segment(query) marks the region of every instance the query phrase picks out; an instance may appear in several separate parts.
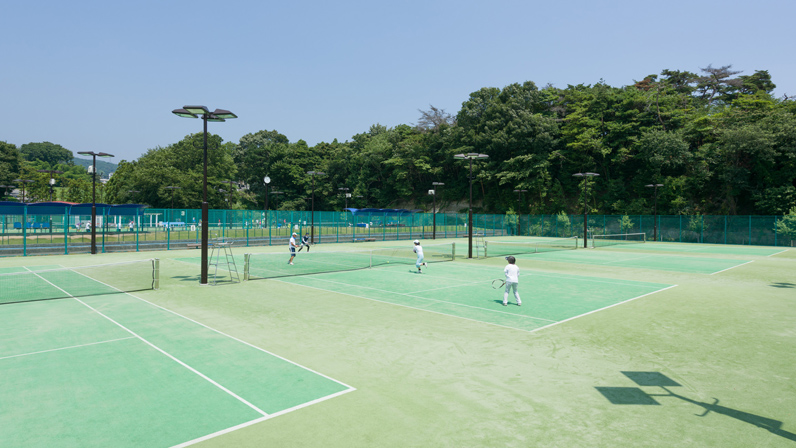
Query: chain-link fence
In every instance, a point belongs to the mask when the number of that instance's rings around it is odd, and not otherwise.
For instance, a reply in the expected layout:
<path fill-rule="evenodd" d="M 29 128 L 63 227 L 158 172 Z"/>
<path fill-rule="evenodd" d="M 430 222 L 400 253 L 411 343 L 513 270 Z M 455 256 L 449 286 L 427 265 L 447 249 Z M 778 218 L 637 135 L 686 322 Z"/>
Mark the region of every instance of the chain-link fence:
<path fill-rule="evenodd" d="M 207 224 L 210 238 L 234 241 L 236 246 L 286 245 L 292 233 L 311 236 L 315 243 L 325 243 L 404 240 L 459 237 L 467 235 L 467 214 L 445 213 L 432 214 L 389 211 L 352 213 L 346 212 L 273 211 L 251 210 L 210 210 L 208 223 L 202 223 L 200 209 L 146 209 L 136 207 L 97 205 L 95 228 L 97 251 L 105 252 L 186 249 L 196 247 L 201 240 L 201 228 Z M 14 204 L 0 206 L 0 256 L 89 253 L 91 244 L 91 204 L 63 205 Z M 489 236 L 503 236 L 515 231 L 513 226 L 506 225 L 506 215 L 473 215 L 473 232 Z"/>

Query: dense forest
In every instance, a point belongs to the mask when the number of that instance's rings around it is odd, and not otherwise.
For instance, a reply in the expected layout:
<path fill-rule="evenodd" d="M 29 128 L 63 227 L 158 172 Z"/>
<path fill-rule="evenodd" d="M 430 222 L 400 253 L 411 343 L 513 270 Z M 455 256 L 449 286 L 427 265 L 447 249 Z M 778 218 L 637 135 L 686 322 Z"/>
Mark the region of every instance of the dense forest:
<path fill-rule="evenodd" d="M 459 153 L 482 153 L 490 158 L 473 163 L 473 194 L 476 212 L 539 214 L 582 212 L 584 180 L 573 173 L 592 172 L 600 175 L 586 180 L 589 213 L 612 214 L 652 214 L 653 189 L 644 186 L 658 183 L 658 214 L 738 214 L 781 215 L 796 207 L 796 100 L 773 97 L 774 83 L 766 70 L 743 76 L 730 67 L 707 67 L 696 73 L 666 70 L 625 87 L 612 87 L 603 82 L 559 88 L 526 82 L 472 92 L 455 115 L 433 106 L 420 111 L 417 123 L 388 127 L 378 124 L 344 142 L 320 143 L 311 147 L 302 140 L 293 142 L 275 130 L 261 130 L 243 136 L 238 143 L 224 141 L 216 134 L 209 137 L 210 208 L 264 208 L 267 190 L 262 177 L 270 176 L 268 208 L 307 210 L 314 186 L 315 210 L 343 209 L 347 199 L 349 207 L 412 208 L 431 210 L 433 181 L 445 184 L 436 188 L 437 207 L 456 212 L 467 209 L 469 162 L 453 158 Z M 200 208 L 202 180 L 202 134 L 193 134 L 174 144 L 149 150 L 136 161 L 122 161 L 105 188 L 106 203 L 136 202 L 165 207 Z M 63 160 L 38 160 L 12 145 L 0 142 L 0 182 L 7 183 L 22 171 L 54 167 Z M 85 178 L 72 181 L 73 194 L 62 199 L 74 198 Z M 308 176 L 308 170 L 326 174 Z"/>

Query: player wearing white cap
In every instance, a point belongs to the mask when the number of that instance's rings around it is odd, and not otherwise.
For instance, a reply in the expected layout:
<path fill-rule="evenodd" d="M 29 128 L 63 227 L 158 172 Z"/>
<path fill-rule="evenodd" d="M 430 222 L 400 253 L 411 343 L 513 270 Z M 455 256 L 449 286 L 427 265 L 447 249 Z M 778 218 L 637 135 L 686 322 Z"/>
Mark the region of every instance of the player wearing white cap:
<path fill-rule="evenodd" d="M 420 244 L 419 240 L 414 240 L 414 246 L 413 250 L 417 255 L 416 266 L 418 270 L 417 273 L 422 273 L 421 266 L 426 266 L 426 263 L 424 261 L 424 255 L 422 246 Z"/>

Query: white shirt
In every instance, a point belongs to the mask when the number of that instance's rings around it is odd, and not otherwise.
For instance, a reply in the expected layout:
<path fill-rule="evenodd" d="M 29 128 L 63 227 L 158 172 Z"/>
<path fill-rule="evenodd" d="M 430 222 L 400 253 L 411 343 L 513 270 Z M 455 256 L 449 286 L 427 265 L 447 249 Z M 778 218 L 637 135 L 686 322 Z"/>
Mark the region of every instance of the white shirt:
<path fill-rule="evenodd" d="M 503 269 L 506 277 L 506 282 L 511 283 L 518 283 L 520 268 L 514 264 L 509 264 Z"/>
<path fill-rule="evenodd" d="M 421 246 L 418 245 L 413 248 L 413 251 L 417 254 L 418 258 L 422 258 L 424 257 L 423 250 Z"/>
<path fill-rule="evenodd" d="M 296 242 L 295 237 L 291 236 L 291 237 L 289 241 L 289 247 L 296 247 Z"/>

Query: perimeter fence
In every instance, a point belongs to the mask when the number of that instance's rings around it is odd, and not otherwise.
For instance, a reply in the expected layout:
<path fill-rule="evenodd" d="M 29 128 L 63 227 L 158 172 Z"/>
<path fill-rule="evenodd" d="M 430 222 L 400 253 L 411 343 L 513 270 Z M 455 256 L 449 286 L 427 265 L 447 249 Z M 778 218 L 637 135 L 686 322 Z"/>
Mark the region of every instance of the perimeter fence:
<path fill-rule="evenodd" d="M 315 243 L 331 243 L 403 240 L 462 237 L 467 235 L 467 214 L 451 213 L 397 213 L 392 211 L 363 213 L 333 212 L 238 210 L 209 210 L 208 230 L 210 238 L 235 242 L 235 246 L 286 245 L 293 232 L 303 235 L 313 233 Z M 98 206 L 95 232 L 98 252 L 192 249 L 201 241 L 201 209 L 139 209 L 104 207 Z M 36 207 L 19 204 L 4 215 L 0 207 L 0 256 L 89 253 L 91 244 L 91 207 L 78 210 L 73 206 L 58 206 Z M 487 236 L 506 236 L 514 227 L 506 225 L 506 215 L 473 214 L 473 232 Z"/>
<path fill-rule="evenodd" d="M 589 235 L 601 235 L 635 233 L 645 233 L 647 241 L 656 241 L 671 242 L 773 246 L 796 246 L 796 239 L 783 230 L 783 216 L 721 215 L 657 215 L 657 233 L 655 216 L 646 215 L 589 215 L 587 226 Z M 521 215 L 517 232 L 522 235 L 549 237 L 583 237 L 584 219 L 582 215 Z"/>
<path fill-rule="evenodd" d="M 314 242 L 319 243 L 333 243 L 467 237 L 467 213 L 398 213 L 394 211 L 372 212 L 332 212 L 240 210 L 210 210 L 208 228 L 211 238 L 234 241 L 236 246 L 286 245 L 292 233 L 309 234 L 314 223 Z M 90 253 L 90 207 L 48 205 L 44 207 L 20 204 L 14 207 L 0 208 L 0 256 Z M 97 207 L 96 235 L 98 251 L 107 252 L 185 249 L 197 246 L 201 239 L 201 209 L 154 209 Z M 735 216 L 677 215 L 673 216 L 657 216 L 657 241 L 777 246 L 795 246 L 796 240 L 782 230 L 783 216 Z M 521 215 L 473 214 L 473 233 L 489 237 L 515 235 L 564 238 L 576 236 L 583 238 L 583 215 Z M 654 241 L 655 217 L 648 215 L 589 215 L 587 228 L 590 235 L 630 233 L 645 233 L 647 241 Z"/>

